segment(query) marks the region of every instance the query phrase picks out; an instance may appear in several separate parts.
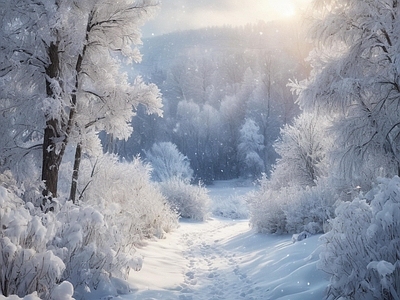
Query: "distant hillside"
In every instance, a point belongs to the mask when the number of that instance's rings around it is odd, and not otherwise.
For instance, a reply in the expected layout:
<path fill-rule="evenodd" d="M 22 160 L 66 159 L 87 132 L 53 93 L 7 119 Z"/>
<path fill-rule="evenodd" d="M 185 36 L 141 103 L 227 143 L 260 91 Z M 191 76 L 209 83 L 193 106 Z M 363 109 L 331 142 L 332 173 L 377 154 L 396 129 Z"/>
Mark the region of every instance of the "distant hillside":
<path fill-rule="evenodd" d="M 188 56 L 188 53 L 195 51 L 216 55 L 217 54 L 222 55 L 237 52 L 243 52 L 251 50 L 262 50 L 266 52 L 278 54 L 281 56 L 286 56 L 301 66 L 299 77 L 305 77 L 304 73 L 308 73 L 309 67 L 305 61 L 311 46 L 306 42 L 305 35 L 305 30 L 300 25 L 298 20 L 283 22 L 261 22 L 240 27 L 212 27 L 195 30 L 180 31 L 155 37 L 148 38 L 143 40 L 143 44 L 140 48 L 143 58 L 142 62 L 133 66 L 131 72 L 142 75 L 149 80 L 151 79 L 150 73 L 154 71 L 154 68 L 162 69 L 166 69 L 177 60 Z"/>
<path fill-rule="evenodd" d="M 242 27 L 214 27 L 196 30 L 182 31 L 145 39 L 140 50 L 143 56 L 142 63 L 133 65 L 127 70 L 131 77 L 141 75 L 145 81 L 154 83 L 160 88 L 163 99 L 164 118 L 149 116 L 139 109 L 138 116 L 131 122 L 135 132 L 128 141 L 120 141 L 114 149 L 122 156 L 128 158 L 139 153 L 143 156 L 154 143 L 171 142 L 189 159 L 196 178 L 208 182 L 217 179 L 228 179 L 240 176 L 258 176 L 260 172 L 269 172 L 277 157 L 273 144 L 279 137 L 281 127 L 285 124 L 290 123 L 299 112 L 295 99 L 287 85 L 290 79 L 303 79 L 309 74 L 309 67 L 305 61 L 310 46 L 305 42 L 304 31 L 293 21 L 250 24 Z M 256 136 L 260 144 L 254 144 L 254 140 L 248 136 Z M 253 149 L 249 156 L 243 149 Z"/>

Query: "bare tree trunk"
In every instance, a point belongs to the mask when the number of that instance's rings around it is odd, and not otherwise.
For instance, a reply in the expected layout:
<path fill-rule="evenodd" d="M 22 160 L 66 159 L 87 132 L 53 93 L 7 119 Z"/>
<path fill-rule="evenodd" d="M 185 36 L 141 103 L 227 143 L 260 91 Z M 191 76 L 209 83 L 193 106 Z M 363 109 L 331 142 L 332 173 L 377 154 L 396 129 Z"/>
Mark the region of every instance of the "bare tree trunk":
<path fill-rule="evenodd" d="M 69 121 L 69 128 L 72 127 L 73 122 L 76 112 L 77 98 L 77 94 L 79 87 L 79 76 L 82 70 L 82 65 L 83 61 L 87 48 L 87 44 L 85 44 L 82 50 L 82 54 L 78 55 L 78 58 L 75 67 L 76 74 L 75 75 L 75 87 L 71 96 L 72 104 L 70 112 Z M 82 143 L 78 142 L 75 153 L 74 164 L 71 185 L 70 194 L 69 198 L 75 205 L 76 201 L 77 186 L 79 175 L 79 170 L 81 161 L 82 151 Z M 90 22 L 91 16 L 90 16 L 87 23 L 86 32 L 86 42 L 89 38 L 90 26 Z"/>
<path fill-rule="evenodd" d="M 43 192 L 43 196 L 48 197 L 57 197 L 58 175 L 59 167 L 61 159 L 60 155 L 57 150 L 57 146 L 55 140 L 60 137 L 57 131 L 58 121 L 54 119 L 46 121 L 46 127 L 44 133 L 43 147 L 42 170 L 42 179 L 45 184 L 45 189 Z"/>
<path fill-rule="evenodd" d="M 65 146 L 62 135 L 59 120 L 52 118 L 46 121 L 46 126 L 44 130 L 44 134 L 42 152 L 42 179 L 45 184 L 45 188 L 43 191 L 43 196 L 44 196 L 42 209 L 46 211 L 50 209 L 49 206 L 52 202 L 52 197 L 57 197 L 58 177 L 59 168 L 63 154 L 64 154 Z M 46 69 L 46 74 L 48 78 L 46 78 L 46 92 L 48 97 L 52 98 L 55 96 L 49 80 L 57 78 L 59 71 L 59 67 L 58 46 L 52 42 L 48 49 L 48 53 L 51 63 Z"/>
<path fill-rule="evenodd" d="M 78 181 L 80 164 L 81 160 L 82 152 L 82 148 L 81 143 L 78 143 L 76 148 L 75 155 L 73 171 L 72 177 L 72 181 L 71 186 L 69 199 L 75 204 L 76 202 L 77 185 Z"/>

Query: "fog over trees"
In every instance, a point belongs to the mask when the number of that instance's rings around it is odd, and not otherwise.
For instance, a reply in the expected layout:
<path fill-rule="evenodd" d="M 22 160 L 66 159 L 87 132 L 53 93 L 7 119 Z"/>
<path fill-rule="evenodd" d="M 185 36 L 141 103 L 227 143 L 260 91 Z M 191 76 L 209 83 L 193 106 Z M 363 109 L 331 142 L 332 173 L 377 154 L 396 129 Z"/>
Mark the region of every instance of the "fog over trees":
<path fill-rule="evenodd" d="M 241 27 L 219 27 L 173 33 L 145 40 L 142 48 L 143 60 L 130 74 L 140 74 L 144 79 L 157 84 L 163 96 L 164 112 L 163 118 L 158 118 L 140 113 L 133 120 L 135 130 L 128 141 L 117 142 L 113 149 L 121 156 L 130 159 L 133 153 L 144 154 L 155 142 L 172 142 L 189 159 L 194 172 L 194 179 L 209 183 L 217 179 L 227 179 L 250 176 L 257 179 L 263 171 L 269 173 L 277 157 L 273 144 L 278 137 L 280 127 L 291 122 L 300 111 L 288 86 L 289 78 L 306 78 L 309 69 L 304 61 L 309 47 L 304 41 L 304 33 L 295 27 L 295 23 L 285 22 L 259 23 Z M 247 145 L 257 149 L 257 169 L 247 167 L 250 157 L 239 150 L 243 145 L 243 137 L 250 134 L 243 131 L 253 129 L 245 125 L 251 121 L 255 122 L 262 140 L 262 145 Z"/>

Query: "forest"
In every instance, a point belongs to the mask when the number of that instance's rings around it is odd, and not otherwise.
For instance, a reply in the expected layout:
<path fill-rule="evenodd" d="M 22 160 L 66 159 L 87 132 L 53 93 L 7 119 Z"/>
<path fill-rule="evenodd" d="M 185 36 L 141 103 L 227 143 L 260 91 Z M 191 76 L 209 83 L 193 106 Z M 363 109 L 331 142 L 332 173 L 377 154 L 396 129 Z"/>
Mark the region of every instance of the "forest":
<path fill-rule="evenodd" d="M 325 299 L 400 299 L 400 66 L 398 62 L 400 41 L 400 9 L 397 0 L 364 1 L 360 0 L 315 0 L 306 19 L 290 21 L 258 22 L 244 26 L 228 26 L 188 30 L 142 39 L 141 28 L 151 18 L 156 17 L 160 4 L 157 0 L 121 0 L 116 2 L 87 0 L 0 0 L 0 267 L 0 294 L 6 299 L 87 299 L 95 293 L 115 296 L 121 293 L 120 287 L 131 271 L 139 271 L 144 263 L 134 250 L 150 239 L 162 239 L 178 228 L 181 217 L 206 222 L 212 212 L 207 188 L 217 180 L 240 179 L 256 188 L 246 195 L 244 203 L 249 210 L 249 222 L 254 231 L 268 235 L 298 234 L 302 236 L 321 235 L 318 268 L 330 276 Z"/>
<path fill-rule="evenodd" d="M 240 177 L 248 177 L 255 179 L 263 172 L 269 174 L 278 154 L 272 147 L 280 134 L 280 128 L 285 124 L 289 124 L 300 111 L 288 86 L 289 79 L 294 77 L 304 79 L 309 71 L 308 64 L 304 61 L 310 47 L 301 40 L 305 33 L 295 28 L 294 22 L 269 22 L 261 22 L 241 27 L 219 27 L 173 33 L 145 40 L 141 51 L 143 58 L 140 64 L 133 66 L 133 74 L 142 76 L 145 80 L 156 84 L 160 89 L 163 96 L 163 117 L 147 116 L 144 111 L 138 110 L 138 117 L 133 119 L 134 132 L 127 141 L 115 141 L 112 150 L 127 159 L 134 153 L 139 153 L 146 158 L 145 152 L 150 150 L 153 144 L 171 141 L 189 160 L 194 172 L 194 179 L 207 183 L 220 179 L 230 179 Z"/>

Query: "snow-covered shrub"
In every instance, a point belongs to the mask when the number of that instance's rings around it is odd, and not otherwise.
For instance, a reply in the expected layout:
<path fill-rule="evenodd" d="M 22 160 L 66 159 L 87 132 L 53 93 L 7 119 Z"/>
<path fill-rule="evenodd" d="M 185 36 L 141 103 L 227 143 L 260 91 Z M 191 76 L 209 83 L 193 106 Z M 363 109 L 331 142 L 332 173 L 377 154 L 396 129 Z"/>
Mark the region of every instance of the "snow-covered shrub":
<path fill-rule="evenodd" d="M 325 178 L 318 181 L 317 186 L 296 189 L 292 189 L 293 194 L 290 198 L 290 200 L 284 208 L 284 213 L 286 217 L 286 231 L 290 233 L 298 233 L 304 231 L 304 230 L 312 234 L 323 233 L 328 226 L 328 220 L 334 217 L 334 209 L 337 198 L 329 185 L 325 182 Z"/>
<path fill-rule="evenodd" d="M 327 294 L 327 299 L 400 299 L 400 178 L 396 176 L 391 179 L 378 179 L 379 184 L 363 197 L 362 195 L 350 202 L 342 202 L 336 210 L 336 218 L 331 221 L 332 230 L 321 237 L 323 244 L 323 249 L 320 255 L 319 267 L 331 275 L 330 285 Z"/>
<path fill-rule="evenodd" d="M 288 201 L 288 197 L 290 194 L 289 188 L 283 188 L 280 190 L 274 190 L 269 187 L 269 181 L 264 174 L 262 178 L 259 181 L 260 186 L 256 191 L 248 193 L 246 196 L 246 200 L 248 205 L 250 216 L 250 224 L 260 232 L 271 233 L 282 233 L 286 232 L 286 218 L 284 212 L 284 207 Z"/>
<path fill-rule="evenodd" d="M 178 178 L 186 182 L 190 182 L 193 175 L 193 171 L 190 166 L 190 163 L 187 157 L 182 154 L 178 149 L 176 145 L 170 142 L 162 142 L 160 143 L 155 143 L 149 151 L 146 151 L 146 160 L 151 164 L 153 169 L 152 174 L 152 178 L 156 181 L 161 182 L 166 181 L 172 178 Z"/>
<path fill-rule="evenodd" d="M 245 195 L 231 195 L 226 197 L 221 197 L 215 198 L 212 204 L 212 211 L 214 215 L 234 219 L 243 219 L 248 218 L 249 213 L 248 210 Z"/>
<path fill-rule="evenodd" d="M 150 167 L 142 163 L 138 157 L 131 162 L 120 162 L 116 156 L 105 154 L 92 161 L 86 156 L 82 159 L 80 176 L 78 182 L 79 206 L 74 205 L 70 202 L 65 203 L 55 212 L 58 225 L 55 229 L 55 236 L 49 248 L 65 262 L 66 267 L 62 279 L 71 281 L 75 288 L 75 298 L 80 299 L 86 299 L 88 293 L 99 296 L 110 295 L 117 295 L 121 289 L 122 280 L 126 278 L 130 270 L 140 270 L 142 262 L 141 258 L 134 256 L 135 246 L 141 243 L 143 239 L 151 237 L 155 235 L 161 237 L 165 233 L 176 227 L 178 222 L 178 215 L 172 211 L 165 198 L 150 179 Z M 68 174 L 64 174 L 63 180 L 68 180 Z M 129 290 L 128 286 L 124 288 L 125 292 Z"/>
<path fill-rule="evenodd" d="M 10 170 L 6 170 L 2 173 L 0 173 L 0 185 L 4 187 L 11 192 L 26 202 L 30 202 L 39 207 L 41 203 L 43 197 L 40 191 L 44 186 L 43 182 L 36 178 L 40 178 L 40 175 L 36 174 L 34 170 L 38 170 L 32 164 L 28 166 L 26 161 L 24 166 L 30 171 L 26 171 L 25 176 L 20 175 L 20 180 L 22 180 L 22 183 L 18 182 L 14 175 Z"/>
<path fill-rule="evenodd" d="M 122 236 L 106 223 L 102 214 L 93 207 L 84 206 L 77 206 L 68 201 L 57 214 L 57 220 L 61 223 L 51 247 L 56 254 L 65 262 L 66 268 L 63 274 L 63 279 L 71 282 L 75 288 L 75 296 L 80 299 L 84 299 L 87 292 L 102 291 L 102 289 L 107 289 L 107 293 L 116 295 L 117 293 L 111 281 L 112 276 L 125 279 L 130 269 L 140 270 L 141 266 L 141 258 L 133 256 L 134 251 L 126 252 L 122 248 L 120 242 Z"/>
<path fill-rule="evenodd" d="M 317 185 L 312 187 L 288 186 L 277 189 L 272 188 L 269 180 L 265 176 L 259 180 L 260 187 L 257 190 L 246 195 L 246 199 L 249 207 L 251 225 L 261 232 L 274 233 L 298 233 L 306 231 L 312 234 L 324 232 L 328 227 L 327 221 L 334 216 L 334 206 L 337 199 L 334 192 L 328 183 L 326 179 L 319 180 Z"/>
<path fill-rule="evenodd" d="M 200 185 L 195 186 L 181 180 L 177 178 L 173 178 L 165 182 L 160 183 L 161 190 L 168 200 L 171 206 L 178 212 L 181 217 L 186 218 L 191 218 L 197 220 L 206 220 L 209 215 L 210 211 L 210 199 L 207 192 L 206 188 Z"/>
<path fill-rule="evenodd" d="M 16 295 L 12 295 L 8 297 L 7 297 L 0 295 L 0 300 L 43 300 L 39 298 L 36 292 L 33 293 L 22 298 L 21 298 Z"/>
<path fill-rule="evenodd" d="M 30 211 L 35 209 L 31 203 L 25 204 L 19 197 L 9 190 L 0 185 L 0 290 L 3 296 L 7 296 L 15 294 L 21 297 L 36 292 L 43 299 L 57 299 L 52 297 L 52 292 L 61 280 L 65 265 L 61 258 L 55 255 L 53 251 L 46 249 L 46 245 L 53 239 L 53 226 L 46 227 L 46 218 L 38 216 L 31 215 Z M 48 220 L 52 220 L 50 215 Z"/>
<path fill-rule="evenodd" d="M 207 187 L 212 203 L 212 211 L 213 215 L 234 219 L 249 219 L 249 212 L 246 201 L 246 194 L 255 189 L 254 181 L 250 178 L 238 178 L 236 179 L 219 181 L 219 180 L 213 182 L 212 185 L 208 185 Z"/>
<path fill-rule="evenodd" d="M 327 149 L 331 148 L 331 139 L 326 137 L 326 130 L 330 123 L 309 113 L 304 113 L 295 119 L 293 125 L 286 125 L 281 131 L 281 138 L 275 143 L 274 148 L 280 156 L 269 178 L 263 177 L 260 181 L 260 189 L 248 197 L 251 220 L 251 224 L 261 231 L 270 232 L 283 232 L 298 233 L 305 230 L 311 233 L 321 232 L 325 231 L 326 221 L 334 215 L 334 204 L 337 200 L 336 191 L 326 182 L 333 180 L 325 178 L 328 172 L 330 163 Z"/>
<path fill-rule="evenodd" d="M 121 242 L 124 250 L 133 248 L 135 244 L 139 244 L 143 239 L 155 236 L 161 237 L 166 232 L 168 232 L 177 226 L 178 222 L 178 216 L 171 209 L 167 201 L 155 185 L 150 179 L 150 167 L 142 162 L 139 158 L 135 158 L 132 162 L 119 162 L 115 155 L 103 155 L 93 166 L 89 160 L 82 161 L 82 174 L 80 180 L 80 190 L 87 189 L 83 194 L 82 201 L 88 205 L 92 205 L 102 212 L 108 225 L 121 235 Z"/>

